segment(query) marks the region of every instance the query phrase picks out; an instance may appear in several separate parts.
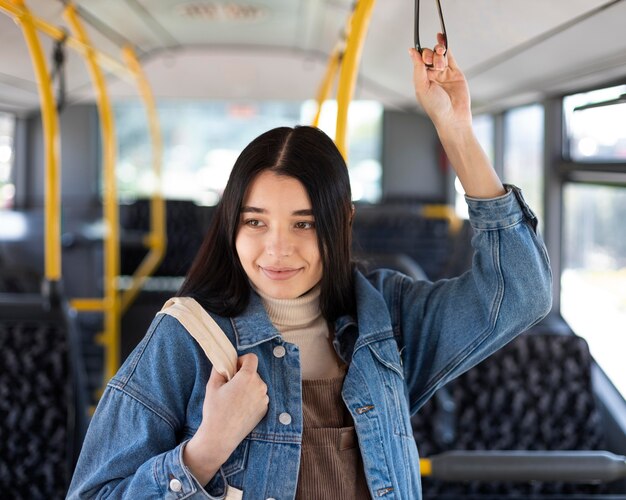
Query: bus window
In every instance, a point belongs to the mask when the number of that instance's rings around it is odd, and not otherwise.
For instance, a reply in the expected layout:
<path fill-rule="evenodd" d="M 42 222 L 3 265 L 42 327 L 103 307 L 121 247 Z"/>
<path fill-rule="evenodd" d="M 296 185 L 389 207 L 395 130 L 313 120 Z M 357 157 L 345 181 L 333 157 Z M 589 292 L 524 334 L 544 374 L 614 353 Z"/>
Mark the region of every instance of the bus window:
<path fill-rule="evenodd" d="M 175 101 L 159 101 L 158 108 L 164 143 L 163 168 L 163 195 L 169 199 L 190 199 L 204 205 L 214 205 L 218 202 L 235 160 L 243 148 L 252 138 L 274 127 L 310 123 L 313 116 L 310 103 L 269 101 L 257 102 Z M 122 200 L 149 196 L 155 187 L 150 166 L 151 152 L 144 108 L 140 102 L 117 102 L 114 108 L 118 143 L 118 188 Z M 382 105 L 371 102 L 353 102 L 350 109 L 349 134 L 351 179 L 355 199 L 372 202 L 379 201 L 381 194 L 380 144 L 381 140 Z M 334 132 L 334 122 L 325 121 L 322 115 L 321 127 L 332 136 Z"/>
<path fill-rule="evenodd" d="M 564 113 L 567 130 L 565 145 L 566 149 L 565 155 L 575 161 L 582 162 L 605 161 L 626 161 L 626 85 L 617 86 L 569 96 L 564 99 Z"/>
<path fill-rule="evenodd" d="M 543 151 L 544 129 L 544 111 L 542 106 L 537 104 L 513 109 L 504 115 L 504 153 L 503 176 L 504 182 L 515 184 L 522 189 L 526 200 L 536 213 L 541 224 L 543 217 Z"/>
<path fill-rule="evenodd" d="M 15 118 L 10 114 L 0 112 L 0 209 L 12 208 L 14 203 L 15 191 L 15 187 L 13 183 L 12 169 L 13 159 L 13 141 L 15 125 Z"/>
<path fill-rule="evenodd" d="M 561 278 L 561 314 L 574 331 L 588 341 L 593 356 L 624 397 L 626 397 L 626 371 L 623 367 L 623 356 L 626 351 L 626 227 L 626 187 L 615 187 L 568 183 L 564 187 L 563 266 Z"/>
<path fill-rule="evenodd" d="M 215 205 L 218 201 L 237 156 L 250 139 L 270 128 L 286 124 L 291 125 L 298 121 L 300 114 L 300 104 L 283 102 L 243 103 L 204 101 L 193 101 L 165 100 L 157 103 L 163 139 L 163 171 L 162 186 L 165 199 L 190 199 L 202 204 Z M 150 196 L 154 187 L 150 165 L 151 152 L 144 107 L 140 102 L 119 102 L 114 106 L 118 143 L 118 180 L 120 197 L 128 199 Z"/>

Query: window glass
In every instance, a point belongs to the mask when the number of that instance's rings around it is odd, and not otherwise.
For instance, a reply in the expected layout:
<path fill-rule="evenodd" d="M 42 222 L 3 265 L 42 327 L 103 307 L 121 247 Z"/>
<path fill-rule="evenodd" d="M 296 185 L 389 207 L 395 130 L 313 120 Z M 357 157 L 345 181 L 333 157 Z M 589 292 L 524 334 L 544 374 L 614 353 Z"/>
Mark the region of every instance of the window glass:
<path fill-rule="evenodd" d="M 563 102 L 566 131 L 565 150 L 565 155 L 576 161 L 626 161 L 626 84 L 614 87 L 567 96 Z"/>
<path fill-rule="evenodd" d="M 487 155 L 492 165 L 494 162 L 494 121 L 492 115 L 478 115 L 473 118 L 473 130 L 481 146 Z M 467 204 L 464 197 L 465 193 L 458 177 L 455 177 L 454 188 L 455 186 L 455 211 L 458 216 L 465 219 L 469 218 Z"/>
<path fill-rule="evenodd" d="M 235 160 L 245 146 L 258 135 L 272 128 L 312 122 L 313 104 L 297 102 L 253 102 L 243 103 L 200 101 L 160 101 L 158 108 L 164 144 L 162 186 L 164 197 L 172 199 L 191 199 L 201 204 L 213 205 L 218 202 Z M 118 145 L 118 185 L 121 198 L 129 199 L 150 196 L 155 186 L 151 168 L 151 148 L 143 105 L 139 102 L 120 102 L 114 105 Z M 380 197 L 380 154 L 382 106 L 376 102 L 352 102 L 350 110 L 349 147 L 349 164 L 354 197 L 368 201 L 377 201 Z M 325 117 L 319 124 L 330 136 L 334 138 L 334 123 Z M 336 104 L 330 103 L 322 116 L 330 116 Z"/>
<path fill-rule="evenodd" d="M 626 371 L 624 367 L 624 354 L 626 350 L 626 230 L 626 187 L 613 187 L 579 184 L 566 184 L 564 192 L 563 249 L 563 268 L 561 278 L 561 313 L 576 333 L 587 340 L 594 358 L 612 380 L 622 395 L 626 398 Z"/>
<path fill-rule="evenodd" d="M 13 142 L 15 126 L 15 121 L 14 116 L 9 114 L 0 112 L 0 209 L 5 209 L 13 207 L 15 194 L 15 188 L 12 175 L 13 155 Z"/>
<path fill-rule="evenodd" d="M 522 189 L 525 199 L 539 218 L 540 224 L 543 219 L 543 206 L 542 202 L 543 188 L 544 122 L 544 111 L 542 105 L 532 105 L 514 109 L 506 113 L 504 117 L 504 154 L 503 177 L 504 182 L 516 185 Z"/>

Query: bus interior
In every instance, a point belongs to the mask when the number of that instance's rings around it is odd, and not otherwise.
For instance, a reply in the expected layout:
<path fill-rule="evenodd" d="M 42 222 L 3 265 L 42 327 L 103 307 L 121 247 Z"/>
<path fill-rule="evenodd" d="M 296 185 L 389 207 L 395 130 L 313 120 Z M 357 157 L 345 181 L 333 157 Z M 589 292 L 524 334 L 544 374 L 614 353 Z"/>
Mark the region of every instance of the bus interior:
<path fill-rule="evenodd" d="M 626 0 L 410 1 L 402 0 L 154 0 L 100 1 L 0 0 L 0 492 L 1 498 L 64 498 L 89 420 L 107 382 L 143 336 L 162 304 L 176 293 L 200 245 L 236 157 L 247 143 L 265 130 L 282 125 L 315 124 L 335 139 L 347 159 L 355 206 L 353 251 L 364 268 L 390 267 L 417 279 L 439 280 L 460 275 L 471 267 L 471 232 L 462 191 L 430 121 L 415 101 L 408 48 L 417 42 L 430 47 L 441 29 L 470 86 L 475 133 L 503 182 L 519 186 L 539 219 L 553 270 L 553 305 L 550 315 L 501 350 L 442 389 L 412 417 L 425 499 L 568 498 L 626 499 L 626 35 Z"/>

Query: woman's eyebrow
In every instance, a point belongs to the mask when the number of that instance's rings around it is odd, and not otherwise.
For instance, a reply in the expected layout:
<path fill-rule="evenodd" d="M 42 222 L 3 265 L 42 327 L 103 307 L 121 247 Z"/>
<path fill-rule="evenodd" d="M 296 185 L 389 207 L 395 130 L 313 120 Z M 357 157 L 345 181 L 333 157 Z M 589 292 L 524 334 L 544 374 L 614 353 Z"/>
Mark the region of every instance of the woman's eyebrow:
<path fill-rule="evenodd" d="M 242 206 L 240 212 L 241 213 L 255 213 L 266 214 L 267 210 L 263 208 L 256 207 L 250 206 Z M 298 210 L 292 211 L 292 215 L 297 216 L 313 216 L 313 209 L 302 209 Z"/>
<path fill-rule="evenodd" d="M 313 216 L 313 210 L 311 209 L 303 209 L 301 210 L 297 210 L 293 212 L 292 211 L 292 215 L 299 216 Z"/>
<path fill-rule="evenodd" d="M 241 213 L 267 213 L 267 210 L 261 208 L 249 206 L 242 206 L 240 212 Z"/>

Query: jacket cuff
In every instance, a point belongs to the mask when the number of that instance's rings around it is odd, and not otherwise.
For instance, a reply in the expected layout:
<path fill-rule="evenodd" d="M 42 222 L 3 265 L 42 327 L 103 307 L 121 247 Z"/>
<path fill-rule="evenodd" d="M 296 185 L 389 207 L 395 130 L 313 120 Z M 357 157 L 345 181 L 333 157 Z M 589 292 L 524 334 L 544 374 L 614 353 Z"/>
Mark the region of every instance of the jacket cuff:
<path fill-rule="evenodd" d="M 498 230 L 513 226 L 524 220 L 528 221 L 535 232 L 537 227 L 537 218 L 524 199 L 520 189 L 516 186 L 509 184 L 505 184 L 506 193 L 498 197 L 489 199 L 481 199 L 465 196 L 469 211 L 470 221 L 473 228 L 479 230 Z"/>
<path fill-rule="evenodd" d="M 170 452 L 163 454 L 161 459 L 155 465 L 155 479 L 162 491 L 166 492 L 165 498 L 174 500 L 191 499 L 198 499 L 221 500 L 225 498 L 226 490 L 226 481 L 220 469 L 216 475 L 206 486 L 201 485 L 188 468 L 183 461 L 183 451 L 187 441 L 184 441 Z"/>

